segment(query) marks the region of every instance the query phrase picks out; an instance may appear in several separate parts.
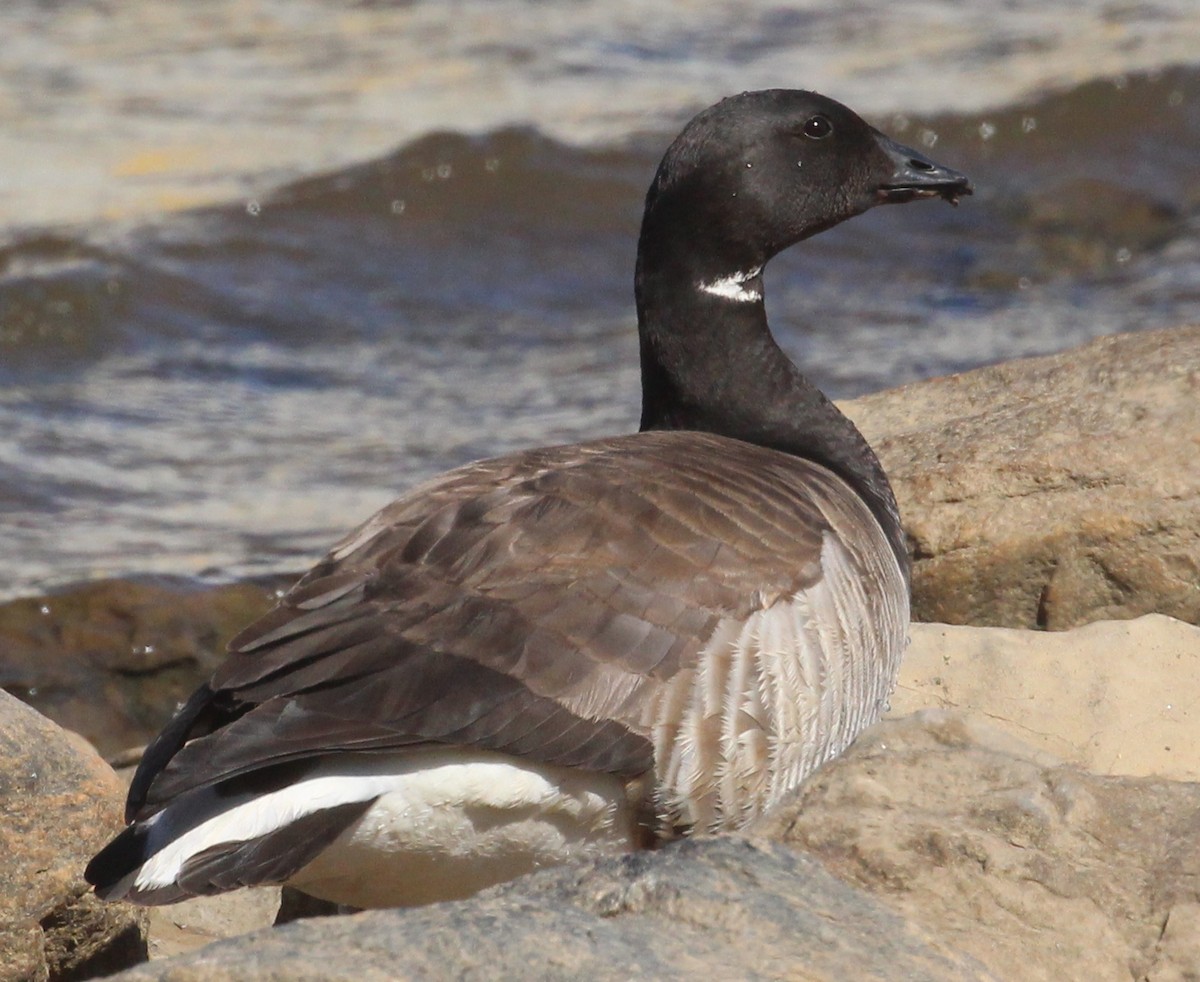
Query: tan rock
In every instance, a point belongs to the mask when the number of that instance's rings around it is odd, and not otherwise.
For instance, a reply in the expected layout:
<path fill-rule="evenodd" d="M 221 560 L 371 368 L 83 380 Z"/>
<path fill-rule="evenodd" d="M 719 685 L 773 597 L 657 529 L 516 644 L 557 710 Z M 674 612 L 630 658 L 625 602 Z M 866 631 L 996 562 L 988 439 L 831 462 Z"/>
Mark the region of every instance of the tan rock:
<path fill-rule="evenodd" d="M 560 977 L 628 978 L 630 963 L 666 979 L 707 968 L 800 978 L 892 977 L 985 978 L 961 947 L 1001 978 L 1118 978 L 1183 979 L 1200 975 L 1200 924 L 1199 789 L 1188 784 L 1095 777 L 1060 765 L 1047 752 L 1104 772 L 1200 779 L 1199 704 L 1188 700 L 1200 650 L 1196 628 L 1160 616 L 1058 634 L 916 624 L 893 711 L 930 703 L 979 712 L 1041 750 L 940 714 L 888 723 L 819 775 L 802 795 L 803 809 L 761 829 L 818 854 L 839 874 L 882 897 L 904 916 L 889 920 L 859 892 L 841 893 L 779 847 L 706 842 L 601 866 L 556 871 L 461 905 L 302 924 L 218 945 L 138 971 L 137 978 L 438 978 L 473 971 L 517 979 L 552 951 Z M 1071 354 L 1004 365 L 860 400 L 848 407 L 878 447 L 895 484 L 917 555 L 914 589 L 917 616 L 1055 628 L 1158 609 L 1195 622 L 1200 614 L 1200 328 L 1103 339 Z M 83 896 L 81 866 L 119 825 L 119 787 L 52 724 L 0 700 L 0 797 L 5 803 L 0 855 L 18 857 L 0 872 L 0 977 L 41 978 L 108 970 L 142 953 L 139 914 Z M 0 609 L 0 638 L 28 678 L 30 697 L 67 712 L 111 748 L 144 739 L 162 720 L 143 720 L 150 703 L 165 712 L 219 649 L 218 631 L 177 598 L 139 593 L 120 583 L 90 586 L 48 604 L 23 600 Z M 240 894 L 155 912 L 160 955 L 263 924 L 271 899 Z M 725 910 L 739 904 L 777 918 L 793 930 L 757 935 Z M 833 917 L 847 932 L 830 955 L 819 927 Z M 537 937 L 537 949 L 500 949 L 522 930 Z M 230 606 L 266 604 L 265 592 L 249 587 Z M 332 959 L 339 969 L 311 963 L 312 945 Z M 123 708 L 117 727 L 108 727 L 106 701 Z M 76 658 L 46 660 L 67 641 Z"/>
<path fill-rule="evenodd" d="M 214 941 L 246 934 L 273 925 L 280 903 L 280 887 L 258 887 L 207 897 L 197 897 L 176 904 L 149 908 L 147 931 L 149 958 L 161 959 L 196 950 Z"/>
<path fill-rule="evenodd" d="M 146 959 L 142 915 L 126 905 L 107 905 L 97 901 L 81 878 L 85 863 L 121 826 L 122 787 L 115 775 L 96 752 L 8 694 L 0 690 L 0 800 L 3 804 L 0 844 L 0 979 L 48 980 L 89 977 L 113 971 Z"/>
<path fill-rule="evenodd" d="M 1200 786 L 1190 782 L 1097 776 L 1057 762 L 1035 750 L 1022 750 L 1010 736 L 977 721 L 934 709 L 880 723 L 856 742 L 845 756 L 818 772 L 795 799 L 762 822 L 756 831 L 818 856 L 835 875 L 870 892 L 947 944 L 974 956 L 999 978 L 1023 982 L 1188 979 L 1200 978 L 1200 947 L 1196 940 L 1200 874 Z"/>
<path fill-rule="evenodd" d="M 889 714 L 896 717 L 930 706 L 979 714 L 1027 743 L 1100 774 L 1153 775 L 1200 782 L 1200 692 L 1193 681 L 1200 677 L 1200 628 L 1160 615 L 1147 615 L 1133 620 L 1100 622 L 1061 633 L 914 623 Z"/>
<path fill-rule="evenodd" d="M 1106 337 L 1062 354 L 1011 362 L 865 397 L 843 406 L 875 446 L 895 488 L 914 554 L 914 610 L 917 620 L 962 624 L 1063 629 L 1095 620 L 1128 618 L 1155 611 L 1200 624 L 1200 326 Z"/>

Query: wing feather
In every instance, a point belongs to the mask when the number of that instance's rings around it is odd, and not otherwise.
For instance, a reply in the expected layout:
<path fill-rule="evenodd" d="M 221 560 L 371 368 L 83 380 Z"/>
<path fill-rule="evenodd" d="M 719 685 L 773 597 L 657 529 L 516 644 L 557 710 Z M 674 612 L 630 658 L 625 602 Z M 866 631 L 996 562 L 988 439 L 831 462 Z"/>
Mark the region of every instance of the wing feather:
<path fill-rule="evenodd" d="M 337 751 L 389 750 L 433 744 L 461 744 L 632 777 L 651 771 L 665 787 L 664 810 L 719 825 L 739 791 L 762 784 L 763 768 L 780 755 L 778 729 L 798 713 L 807 733 L 834 710 L 789 708 L 783 703 L 806 685 L 837 690 L 838 705 L 855 695 L 853 680 L 826 679 L 832 663 L 847 664 L 846 676 L 869 674 L 880 657 L 856 625 L 882 605 L 876 592 L 906 592 L 885 534 L 845 484 L 816 464 L 763 448 L 697 433 L 647 433 L 571 447 L 538 450 L 460 468 L 405 495 L 345 538 L 267 614 L 233 640 L 229 656 L 208 685 L 220 722 L 211 733 L 195 730 L 173 757 L 163 751 L 137 783 L 145 800 L 130 803 L 143 817 L 179 794 L 290 760 Z M 860 568 L 859 551 L 883 548 L 892 567 L 863 587 L 826 584 L 830 539 L 841 543 L 834 526 L 866 521 L 869 538 L 848 548 Z M 763 616 L 785 604 L 810 612 L 814 602 L 831 607 L 838 626 L 821 638 L 809 621 Z M 792 668 L 771 652 L 789 647 L 803 655 Z"/>

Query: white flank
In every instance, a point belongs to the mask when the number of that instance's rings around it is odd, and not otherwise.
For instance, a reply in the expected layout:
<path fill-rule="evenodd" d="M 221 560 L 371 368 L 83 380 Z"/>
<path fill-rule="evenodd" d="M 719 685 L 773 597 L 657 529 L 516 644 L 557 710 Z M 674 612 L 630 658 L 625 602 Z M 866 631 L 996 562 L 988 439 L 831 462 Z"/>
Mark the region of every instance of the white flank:
<path fill-rule="evenodd" d="M 761 267 L 756 267 L 749 270 L 734 273 L 710 282 L 701 282 L 697 287 L 703 292 L 726 299 L 739 302 L 756 302 L 762 300 L 761 286 L 746 287 L 747 283 L 757 278 L 761 272 Z"/>
<path fill-rule="evenodd" d="M 413 892 L 436 890 L 434 899 L 467 894 L 512 875 L 580 855 L 622 851 L 630 847 L 633 821 L 621 781 L 609 775 L 532 764 L 497 753 L 446 750 L 326 760 L 314 774 L 288 787 L 234 805 L 170 841 L 144 863 L 134 879 L 133 889 L 147 892 L 172 885 L 189 858 L 215 845 L 258 838 L 313 812 L 351 802 L 379 800 L 292 881 L 313 894 L 354 906 L 384 906 L 425 901 Z M 471 872 L 471 884 L 459 883 L 451 861 L 455 858 L 484 866 Z M 169 808 L 164 820 L 153 824 L 169 835 L 173 823 Z M 420 869 L 422 857 L 431 870 Z"/>

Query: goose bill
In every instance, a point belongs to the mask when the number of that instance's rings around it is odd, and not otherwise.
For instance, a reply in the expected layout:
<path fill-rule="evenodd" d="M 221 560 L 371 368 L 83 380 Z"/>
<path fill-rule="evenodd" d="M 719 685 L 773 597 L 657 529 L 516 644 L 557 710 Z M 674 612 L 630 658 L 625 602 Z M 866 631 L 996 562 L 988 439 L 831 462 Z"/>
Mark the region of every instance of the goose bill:
<path fill-rule="evenodd" d="M 879 189 L 878 194 L 880 202 L 886 204 L 903 203 L 918 199 L 940 197 L 946 200 L 952 205 L 957 206 L 961 197 L 974 193 L 969 185 L 955 183 L 938 186 L 886 186 Z"/>
<path fill-rule="evenodd" d="M 961 196 L 973 194 L 973 189 L 968 178 L 963 174 L 937 162 L 915 149 L 896 142 L 877 131 L 875 135 L 879 147 L 895 167 L 889 179 L 880 185 L 876 193 L 878 204 L 903 203 L 922 198 L 941 197 L 956 206 Z"/>

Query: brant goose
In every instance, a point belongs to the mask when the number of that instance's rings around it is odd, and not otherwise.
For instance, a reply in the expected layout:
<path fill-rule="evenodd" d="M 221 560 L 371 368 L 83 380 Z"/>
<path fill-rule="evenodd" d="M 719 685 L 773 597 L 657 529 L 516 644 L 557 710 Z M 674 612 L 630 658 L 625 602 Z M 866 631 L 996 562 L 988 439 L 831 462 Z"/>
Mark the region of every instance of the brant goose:
<path fill-rule="evenodd" d="M 535 450 L 463 466 L 410 491 L 346 537 L 266 615 L 232 640 L 227 661 L 196 691 L 147 749 L 129 790 L 126 829 L 91 861 L 85 875 L 101 897 L 155 905 L 259 883 L 289 883 L 317 897 L 356 907 L 402 905 L 463 896 L 546 864 L 629 849 L 688 832 L 736 829 L 778 801 L 879 717 L 894 684 L 909 621 L 909 565 L 893 493 L 877 459 L 859 432 L 789 361 L 767 330 L 762 268 L 780 250 L 879 204 L 971 194 L 968 178 L 886 138 L 846 107 L 812 92 L 773 89 L 729 98 L 695 117 L 666 152 L 647 195 L 635 274 L 643 389 L 641 433 Z"/>

